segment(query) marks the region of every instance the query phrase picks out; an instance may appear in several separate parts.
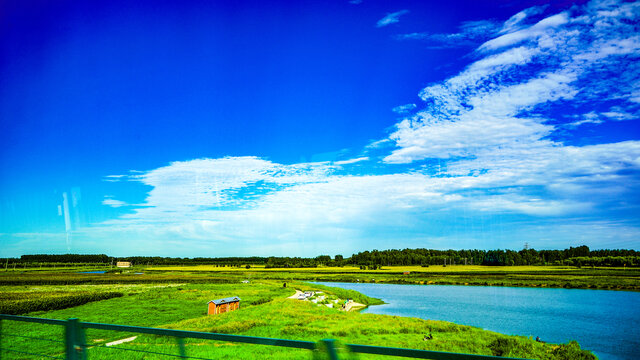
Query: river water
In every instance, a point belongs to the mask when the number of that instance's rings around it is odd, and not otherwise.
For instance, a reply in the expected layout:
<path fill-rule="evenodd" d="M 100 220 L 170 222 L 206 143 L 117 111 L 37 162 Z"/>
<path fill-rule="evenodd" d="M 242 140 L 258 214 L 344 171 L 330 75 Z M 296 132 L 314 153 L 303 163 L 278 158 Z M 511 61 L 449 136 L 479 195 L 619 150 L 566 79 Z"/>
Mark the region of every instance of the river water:
<path fill-rule="evenodd" d="M 505 334 L 539 337 L 544 341 L 555 343 L 565 343 L 571 340 L 577 340 L 583 349 L 591 350 L 602 360 L 640 359 L 640 292 L 596 290 L 541 288 L 494 287 L 439 285 L 409 285 L 323 282 L 319 284 L 355 290 L 372 297 L 383 299 L 388 304 L 369 307 L 362 312 L 447 321 L 473 326 Z"/>

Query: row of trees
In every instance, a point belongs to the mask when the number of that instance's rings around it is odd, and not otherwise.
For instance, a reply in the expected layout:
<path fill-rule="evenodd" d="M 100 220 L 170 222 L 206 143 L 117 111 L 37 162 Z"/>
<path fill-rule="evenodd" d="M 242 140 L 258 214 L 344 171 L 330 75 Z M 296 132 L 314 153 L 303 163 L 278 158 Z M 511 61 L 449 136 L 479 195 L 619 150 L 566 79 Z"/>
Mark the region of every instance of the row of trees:
<path fill-rule="evenodd" d="M 194 258 L 166 257 L 133 256 L 129 257 L 111 257 L 104 254 L 95 255 L 91 254 L 84 255 L 80 254 L 64 254 L 60 255 L 40 254 L 34 255 L 23 255 L 18 259 L 9 259 L 11 262 L 24 263 L 114 263 L 118 261 L 127 261 L 136 264 L 175 265 L 190 264 L 188 265 L 213 264 L 223 266 L 237 266 L 249 264 L 265 264 L 268 258 L 264 257 L 228 257 L 210 258 L 198 257 Z"/>
<path fill-rule="evenodd" d="M 351 258 L 351 262 L 358 265 L 436 265 L 477 264 L 493 266 L 532 265 L 618 266 L 636 266 L 640 261 L 640 252 L 633 250 L 600 250 L 592 251 L 585 245 L 561 250 L 546 250 L 524 249 L 519 251 L 509 250 L 446 250 L 414 249 L 374 251 L 367 251 L 354 254 Z"/>
<path fill-rule="evenodd" d="M 118 261 L 127 261 L 137 264 L 170 265 L 197 265 L 202 264 L 222 266 L 264 265 L 269 268 L 282 268 L 353 265 L 375 269 L 381 266 L 402 265 L 455 265 L 468 264 L 501 266 L 518 265 L 560 265 L 585 266 L 640 266 L 640 252 L 633 250 L 599 250 L 591 251 L 586 245 L 562 250 L 546 250 L 524 249 L 519 251 L 509 250 L 435 250 L 431 249 L 377 250 L 360 252 L 348 258 L 338 255 L 334 257 L 327 255 L 321 255 L 314 258 L 292 257 L 221 257 L 213 258 L 203 257 L 189 258 L 151 257 L 139 256 L 114 258 L 104 254 L 94 255 L 67 254 L 61 255 L 24 255 L 17 259 L 1 259 L 15 263 L 110 263 Z"/>

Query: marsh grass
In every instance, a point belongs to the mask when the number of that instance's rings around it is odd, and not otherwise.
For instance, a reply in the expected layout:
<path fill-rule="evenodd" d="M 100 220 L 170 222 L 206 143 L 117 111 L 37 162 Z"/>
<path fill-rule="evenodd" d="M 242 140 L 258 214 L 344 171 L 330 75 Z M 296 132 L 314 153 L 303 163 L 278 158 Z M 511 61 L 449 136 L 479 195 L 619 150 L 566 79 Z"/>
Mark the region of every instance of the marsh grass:
<path fill-rule="evenodd" d="M 402 273 L 406 271 L 412 272 L 431 273 L 474 272 L 482 272 L 486 271 L 497 272 L 537 272 L 560 271 L 573 271 L 577 267 L 569 266 L 493 266 L 471 265 L 457 265 L 444 267 L 439 265 L 424 266 L 383 266 L 377 270 L 363 270 L 358 266 L 328 267 L 286 268 L 265 268 L 264 265 L 252 265 L 250 269 L 242 267 L 218 267 L 211 265 L 193 265 L 189 266 L 151 266 L 146 268 L 146 270 L 157 271 L 194 271 L 198 272 L 202 271 L 209 272 L 253 272 L 257 271 L 266 272 L 307 272 L 330 273 Z"/>
<path fill-rule="evenodd" d="M 182 321 L 166 326 L 172 328 L 197 331 L 230 333 L 254 336 L 316 341 L 326 338 L 338 339 L 343 344 L 351 343 L 454 352 L 493 355 L 498 349 L 503 356 L 549 359 L 555 359 L 566 345 L 556 347 L 552 345 L 539 343 L 529 338 L 502 335 L 477 328 L 444 322 L 373 314 L 348 313 L 302 301 L 286 299 L 275 299 L 267 304 L 216 316 L 207 316 Z M 307 351 L 299 351 L 290 349 L 255 345 L 244 345 L 212 341 L 190 340 L 186 342 L 187 355 L 208 358 L 257 358 L 256 354 L 265 359 L 288 359 L 311 358 L 313 354 Z M 163 349 L 176 351 L 171 339 L 144 337 L 126 346 L 137 350 L 156 351 Z M 582 355 L 586 359 L 592 358 L 589 353 L 572 347 L 574 358 L 579 359 Z M 433 340 L 425 341 L 423 336 L 428 333 L 433 334 Z M 358 355 L 362 359 L 390 357 L 374 357 Z"/>
<path fill-rule="evenodd" d="M 526 337 L 507 336 L 477 328 L 439 321 L 342 311 L 307 302 L 285 298 L 293 294 L 295 288 L 302 290 L 320 290 L 333 297 L 344 298 L 350 297 L 359 303 L 372 304 L 380 301 L 346 290 L 288 280 L 286 288 L 281 281 L 255 280 L 248 284 L 237 283 L 144 283 L 135 285 L 128 282 L 119 285 L 124 296 L 59 310 L 32 312 L 27 315 L 57 319 L 78 318 L 82 321 L 154 327 L 313 341 L 329 338 L 337 339 L 344 344 L 349 343 L 492 355 L 498 350 L 513 357 L 548 359 L 589 359 L 590 353 L 580 350 L 577 344 L 561 345 L 543 344 Z M 158 359 L 164 357 L 121 349 L 128 349 L 177 354 L 178 348 L 173 338 L 100 330 L 86 330 L 86 337 L 89 348 L 89 359 Z M 206 358 L 223 358 L 297 359 L 314 357 L 311 351 L 265 346 L 190 339 L 185 341 L 187 355 Z M 59 326 L 3 321 L 2 328 L 3 334 L 16 334 L 60 341 L 64 339 L 64 329 Z M 27 338 L 12 338 L 9 344 L 4 335 L 3 344 L 19 350 L 42 353 L 53 356 L 64 355 L 63 344 Z M 228 296 L 239 296 L 243 299 L 239 310 L 213 316 L 206 315 L 206 305 L 209 300 Z M 34 287 L 26 286 L 6 286 L 1 288 L 26 292 L 41 292 L 50 289 L 60 289 L 59 285 L 50 286 L 40 285 Z M 103 291 L 106 286 L 81 284 L 63 287 L 68 290 L 97 291 Z M 129 337 L 139 335 L 134 341 L 108 348 L 104 346 L 108 342 Z M 427 333 L 433 334 L 433 340 L 422 340 Z M 372 357 L 360 355 L 361 359 L 390 357 Z M 39 357 L 21 356 L 21 360 Z M 314 358 L 323 358 L 319 353 Z"/>
<path fill-rule="evenodd" d="M 640 269 L 600 268 L 576 268 L 552 266 L 512 266 L 504 267 L 455 265 L 444 267 L 440 266 L 420 267 L 385 267 L 381 270 L 362 270 L 347 267 L 343 268 L 255 269 L 196 266 L 174 267 L 152 267 L 152 269 L 166 269 L 152 271 L 144 270 L 144 274 L 87 274 L 44 272 L 28 272 L 21 274 L 13 272 L 0 272 L 0 289 L 4 286 L 77 285 L 105 285 L 122 286 L 130 284 L 182 283 L 225 284 L 236 284 L 248 278 L 251 282 L 268 280 L 286 282 L 299 281 L 416 284 L 491 286 L 546 287 L 624 290 L 640 291 Z M 410 273 L 405 275 L 405 270 Z"/>

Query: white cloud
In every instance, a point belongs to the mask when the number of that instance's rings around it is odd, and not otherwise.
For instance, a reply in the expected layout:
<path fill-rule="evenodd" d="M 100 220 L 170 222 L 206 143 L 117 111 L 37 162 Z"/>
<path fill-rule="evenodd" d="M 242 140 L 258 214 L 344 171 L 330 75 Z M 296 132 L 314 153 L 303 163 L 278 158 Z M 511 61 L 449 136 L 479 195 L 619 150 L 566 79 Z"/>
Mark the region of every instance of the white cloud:
<path fill-rule="evenodd" d="M 393 13 L 389 13 L 384 17 L 377 22 L 376 27 L 381 28 L 379 27 L 384 27 L 392 24 L 397 23 L 401 20 L 398 19 L 403 15 L 409 13 L 409 10 L 404 9 L 406 10 L 401 10 Z"/>
<path fill-rule="evenodd" d="M 116 182 L 119 181 L 125 177 L 125 175 L 108 175 L 107 177 L 106 175 L 104 181 L 112 182 Z"/>
<path fill-rule="evenodd" d="M 473 156 L 478 152 L 487 150 L 506 153 L 524 143 L 536 147 L 541 144 L 557 148 L 563 144 L 544 139 L 556 130 L 544 115 L 526 115 L 552 103 L 580 100 L 598 88 L 613 86 L 618 82 L 615 78 L 591 80 L 593 71 L 600 71 L 608 66 L 617 71 L 621 61 L 627 61 L 621 55 L 640 56 L 640 50 L 627 34 L 633 33 L 633 24 L 607 19 L 615 27 L 594 38 L 593 33 L 583 37 L 580 32 L 592 32 L 593 22 L 604 21 L 602 12 L 596 11 L 590 22 L 582 17 L 580 23 L 563 13 L 550 16 L 531 26 L 486 42 L 479 50 L 503 50 L 476 60 L 458 75 L 422 90 L 420 96 L 426 103 L 426 108 L 398 123 L 390 138 L 398 147 L 384 159 L 389 163 L 406 163 L 431 158 L 445 158 Z M 635 117 L 622 109 L 603 113 L 602 117 L 613 119 L 630 119 Z M 595 123 L 600 120 L 584 119 L 569 125 L 574 127 L 588 122 Z M 625 98 L 624 93 L 610 94 L 610 97 Z M 621 9 L 613 14 L 628 14 L 631 12 Z M 521 44 L 524 39 L 533 39 L 537 41 Z M 580 86 L 583 81 L 592 81 L 586 86 Z"/>
<path fill-rule="evenodd" d="M 128 204 L 122 201 L 110 198 L 105 198 L 102 202 L 103 205 L 105 205 L 117 208 L 118 207 L 120 207 L 128 205 Z"/>
<path fill-rule="evenodd" d="M 416 104 L 415 104 L 411 103 L 413 104 L 408 104 L 397 106 L 392 109 L 393 112 L 400 114 L 404 114 L 408 113 L 414 109 L 416 108 Z"/>
<path fill-rule="evenodd" d="M 364 161 L 368 161 L 369 159 L 369 157 L 360 157 L 358 158 L 351 159 L 347 160 L 339 161 L 334 162 L 334 164 L 339 165 L 344 165 L 351 164 Z"/>
<path fill-rule="evenodd" d="M 609 112 L 604 112 L 601 114 L 613 120 L 620 121 L 637 119 L 639 117 L 625 112 L 615 111 L 607 111 Z"/>
<path fill-rule="evenodd" d="M 390 145 L 392 141 L 389 139 L 381 139 L 379 140 L 372 141 L 364 148 L 369 149 L 375 149 L 384 147 Z"/>
<path fill-rule="evenodd" d="M 607 121 L 621 121 L 636 120 L 640 117 L 637 114 L 629 113 L 617 106 L 613 106 L 608 111 L 597 113 L 596 111 L 592 111 L 588 113 L 570 116 L 577 120 L 561 125 L 570 128 L 574 128 L 584 124 L 601 124 Z"/>
<path fill-rule="evenodd" d="M 485 51 L 496 50 L 508 46 L 515 45 L 526 40 L 532 40 L 547 36 L 547 31 L 565 24 L 569 21 L 567 13 L 560 13 L 546 18 L 531 26 L 518 31 L 506 34 L 486 42 L 479 47 L 479 51 Z"/>
<path fill-rule="evenodd" d="M 526 19 L 538 14 L 542 12 L 547 6 L 534 6 L 519 12 L 508 19 L 503 25 L 499 32 L 503 34 L 506 33 L 510 33 L 519 30 L 526 25 L 522 24 Z"/>
<path fill-rule="evenodd" d="M 596 124 L 600 124 L 604 122 L 604 121 L 600 119 L 600 116 L 594 111 L 585 114 L 575 115 L 574 114 L 573 118 L 578 118 L 580 119 L 563 125 L 566 127 L 574 128 L 584 124 L 590 124 L 588 123 Z"/>
<path fill-rule="evenodd" d="M 495 21 L 482 20 L 480 21 L 471 21 L 463 22 L 459 27 L 459 32 L 450 34 L 423 32 L 418 32 L 396 35 L 397 40 L 419 40 L 428 41 L 435 44 L 428 47 L 433 48 L 447 48 L 469 46 L 473 46 L 487 38 L 498 31 L 499 26 Z"/>

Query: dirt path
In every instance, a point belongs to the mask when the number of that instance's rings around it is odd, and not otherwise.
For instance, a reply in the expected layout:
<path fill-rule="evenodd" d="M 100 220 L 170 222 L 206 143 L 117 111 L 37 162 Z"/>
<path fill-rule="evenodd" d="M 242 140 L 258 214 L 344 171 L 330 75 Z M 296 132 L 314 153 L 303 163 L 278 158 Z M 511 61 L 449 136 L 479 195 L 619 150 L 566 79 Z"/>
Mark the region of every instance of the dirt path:
<path fill-rule="evenodd" d="M 298 298 L 302 293 L 303 295 L 303 292 L 299 290 L 294 290 L 296 291 L 295 294 L 287 298 L 290 299 L 298 299 Z"/>
<path fill-rule="evenodd" d="M 118 345 L 123 343 L 130 342 L 136 339 L 137 337 L 138 336 L 134 336 L 132 337 L 126 338 L 115 341 L 110 342 L 105 344 L 105 346 L 109 347 L 111 346 Z"/>
<path fill-rule="evenodd" d="M 347 311 L 358 310 L 362 308 L 366 307 L 366 305 L 359 303 L 351 301 L 352 302 L 347 303 L 344 310 Z"/>

